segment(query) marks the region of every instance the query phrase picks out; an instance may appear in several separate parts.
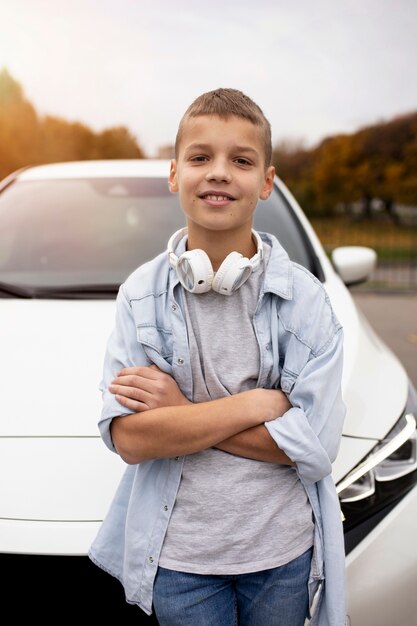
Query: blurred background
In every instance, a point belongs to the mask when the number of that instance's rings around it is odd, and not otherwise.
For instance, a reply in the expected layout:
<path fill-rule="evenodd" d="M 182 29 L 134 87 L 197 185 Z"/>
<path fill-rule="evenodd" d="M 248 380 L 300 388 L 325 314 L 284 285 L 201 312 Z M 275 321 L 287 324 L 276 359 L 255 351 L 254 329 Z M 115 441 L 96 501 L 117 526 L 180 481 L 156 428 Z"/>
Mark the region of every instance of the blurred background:
<path fill-rule="evenodd" d="M 303 0 L 212 1 L 198 4 L 190 0 L 46 0 L 0 0 L 0 179 L 20 167 L 47 162 L 104 158 L 171 157 L 178 121 L 190 102 L 201 93 L 217 87 L 239 88 L 259 104 L 273 127 L 273 160 L 278 174 L 294 193 L 328 251 L 339 245 L 366 245 L 377 249 L 379 264 L 369 282 L 354 289 L 385 289 L 405 293 L 417 293 L 417 83 L 415 27 L 417 12 L 416 0 L 315 1 Z"/>

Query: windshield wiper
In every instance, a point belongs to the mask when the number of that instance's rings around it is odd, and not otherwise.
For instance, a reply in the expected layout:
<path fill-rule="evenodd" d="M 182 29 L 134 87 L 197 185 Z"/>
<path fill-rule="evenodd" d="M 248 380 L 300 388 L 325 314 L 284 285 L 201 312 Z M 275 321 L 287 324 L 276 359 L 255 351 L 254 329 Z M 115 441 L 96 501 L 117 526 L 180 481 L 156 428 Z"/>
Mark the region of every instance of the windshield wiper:
<path fill-rule="evenodd" d="M 16 285 L 3 282 L 0 282 L 0 292 L 13 297 L 24 298 L 65 299 L 103 299 L 101 298 L 109 299 L 115 297 L 119 288 L 119 284 L 93 284 L 71 285 L 44 287 L 37 286 L 23 287 Z"/>
<path fill-rule="evenodd" d="M 36 297 L 51 298 L 85 299 L 94 298 L 92 299 L 112 298 L 116 296 L 120 285 L 118 284 L 82 284 L 80 285 L 69 285 L 45 287 L 36 290 Z"/>
<path fill-rule="evenodd" d="M 31 298 L 35 297 L 35 289 L 30 287 L 23 287 L 16 285 L 4 282 L 0 282 L 0 293 L 15 297 L 22 298 Z"/>

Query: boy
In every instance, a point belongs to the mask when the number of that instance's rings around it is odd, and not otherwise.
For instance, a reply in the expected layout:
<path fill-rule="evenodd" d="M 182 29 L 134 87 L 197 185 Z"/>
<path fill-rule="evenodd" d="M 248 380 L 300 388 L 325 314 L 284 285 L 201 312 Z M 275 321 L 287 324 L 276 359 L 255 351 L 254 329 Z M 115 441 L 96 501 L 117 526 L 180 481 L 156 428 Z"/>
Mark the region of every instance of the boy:
<path fill-rule="evenodd" d="M 104 442 L 129 464 L 109 511 L 89 553 L 93 561 L 123 582 L 127 601 L 138 604 L 148 615 L 155 613 L 161 626 L 303 626 L 309 617 L 311 625 L 344 626 L 344 557 L 340 510 L 330 468 L 338 450 L 345 411 L 341 396 L 342 330 L 321 284 L 306 269 L 292 263 L 274 236 L 252 230 L 253 215 L 258 201 L 268 198 L 274 185 L 270 126 L 260 108 L 239 90 L 219 89 L 199 96 L 180 121 L 169 179 L 170 191 L 179 194 L 188 228 L 173 234 L 166 252 L 133 272 L 118 292 L 116 326 L 108 342 L 102 387 L 104 404 L 99 426 Z"/>

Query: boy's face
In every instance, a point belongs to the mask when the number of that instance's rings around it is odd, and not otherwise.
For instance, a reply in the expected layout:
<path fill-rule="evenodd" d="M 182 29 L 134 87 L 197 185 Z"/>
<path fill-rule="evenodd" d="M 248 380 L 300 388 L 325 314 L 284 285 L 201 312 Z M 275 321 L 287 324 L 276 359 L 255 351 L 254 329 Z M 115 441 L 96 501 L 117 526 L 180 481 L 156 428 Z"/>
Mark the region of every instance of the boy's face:
<path fill-rule="evenodd" d="M 189 228 L 193 233 L 205 231 L 250 231 L 254 212 L 259 199 L 268 199 L 273 187 L 274 167 L 265 168 L 262 130 L 247 120 L 234 116 L 224 119 L 217 116 L 200 116 L 187 120 L 184 126 L 176 160 L 172 160 L 169 181 L 171 192 L 179 192 L 181 204 L 186 215 Z"/>

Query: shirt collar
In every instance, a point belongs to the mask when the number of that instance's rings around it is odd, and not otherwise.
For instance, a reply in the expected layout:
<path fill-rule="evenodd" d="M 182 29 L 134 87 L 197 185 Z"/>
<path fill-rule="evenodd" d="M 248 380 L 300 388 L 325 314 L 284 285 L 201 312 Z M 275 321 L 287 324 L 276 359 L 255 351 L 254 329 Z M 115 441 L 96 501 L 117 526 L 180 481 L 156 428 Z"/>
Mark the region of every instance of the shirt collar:
<path fill-rule="evenodd" d="M 285 299 L 290 300 L 293 298 L 293 268 L 292 263 L 287 253 L 275 236 L 268 233 L 260 232 L 261 239 L 271 246 L 271 251 L 269 261 L 265 271 L 264 292 L 271 292 Z"/>

